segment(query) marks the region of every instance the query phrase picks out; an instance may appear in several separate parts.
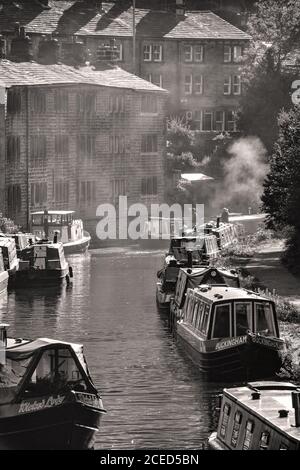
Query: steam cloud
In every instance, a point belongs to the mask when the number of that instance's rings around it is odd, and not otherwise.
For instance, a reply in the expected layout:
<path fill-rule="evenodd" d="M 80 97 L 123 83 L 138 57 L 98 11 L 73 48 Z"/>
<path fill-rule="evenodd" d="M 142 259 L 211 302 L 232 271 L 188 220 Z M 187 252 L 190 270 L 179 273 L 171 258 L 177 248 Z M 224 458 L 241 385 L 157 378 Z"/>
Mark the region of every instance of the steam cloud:
<path fill-rule="evenodd" d="M 216 208 L 227 207 L 232 211 L 247 212 L 250 206 L 253 213 L 258 211 L 261 203 L 260 199 L 263 188 L 262 184 L 268 170 L 268 165 L 266 162 L 266 149 L 258 137 L 249 137 L 247 138 L 241 138 L 233 143 L 228 150 L 230 158 L 223 162 L 223 167 L 224 177 L 221 186 L 218 186 L 216 195 L 212 205 Z"/>

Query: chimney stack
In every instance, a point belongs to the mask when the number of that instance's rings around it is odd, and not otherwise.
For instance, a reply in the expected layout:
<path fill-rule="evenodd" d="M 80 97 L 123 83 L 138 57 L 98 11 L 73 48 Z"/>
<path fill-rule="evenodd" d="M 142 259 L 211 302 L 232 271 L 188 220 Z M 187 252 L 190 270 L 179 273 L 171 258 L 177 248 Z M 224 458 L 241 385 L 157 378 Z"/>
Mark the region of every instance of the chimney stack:
<path fill-rule="evenodd" d="M 30 38 L 26 35 L 26 31 L 24 26 L 20 27 L 20 23 L 15 23 L 15 37 L 12 39 L 11 44 L 10 59 L 17 62 L 24 62 L 32 60 L 33 56 L 32 55 L 32 44 Z"/>
<path fill-rule="evenodd" d="M 0 59 L 5 59 L 6 57 L 6 42 L 2 35 L 0 35 Z"/>
<path fill-rule="evenodd" d="M 39 44 L 38 55 L 38 61 L 43 64 L 53 64 L 58 63 L 59 59 L 59 44 L 57 39 L 49 38 L 48 39 L 45 35 L 41 40 Z"/>
<path fill-rule="evenodd" d="M 184 0 L 175 0 L 176 4 L 175 9 L 176 15 L 180 17 L 185 17 L 186 15 L 186 1 Z"/>

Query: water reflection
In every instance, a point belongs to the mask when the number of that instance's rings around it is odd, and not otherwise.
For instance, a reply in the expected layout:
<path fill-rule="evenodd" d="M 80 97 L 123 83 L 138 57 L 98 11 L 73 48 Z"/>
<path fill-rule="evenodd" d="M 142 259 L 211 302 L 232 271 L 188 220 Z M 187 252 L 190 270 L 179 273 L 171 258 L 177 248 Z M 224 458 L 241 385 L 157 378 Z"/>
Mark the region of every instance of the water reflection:
<path fill-rule="evenodd" d="M 97 388 L 101 390 L 105 406 L 108 411 L 97 439 L 96 448 L 144 448 L 180 449 L 199 448 L 216 425 L 215 398 L 222 387 L 218 384 L 207 384 L 193 365 L 176 344 L 164 319 L 156 312 L 155 297 L 155 275 L 161 264 L 162 253 L 142 253 L 124 250 L 92 251 L 85 256 L 72 256 L 69 260 L 73 267 L 74 275 L 72 286 L 68 288 L 18 291 L 10 293 L 7 306 L 0 306 L 0 313 L 11 326 L 10 333 L 20 337 L 32 337 L 45 336 L 83 343 L 91 372 Z"/>

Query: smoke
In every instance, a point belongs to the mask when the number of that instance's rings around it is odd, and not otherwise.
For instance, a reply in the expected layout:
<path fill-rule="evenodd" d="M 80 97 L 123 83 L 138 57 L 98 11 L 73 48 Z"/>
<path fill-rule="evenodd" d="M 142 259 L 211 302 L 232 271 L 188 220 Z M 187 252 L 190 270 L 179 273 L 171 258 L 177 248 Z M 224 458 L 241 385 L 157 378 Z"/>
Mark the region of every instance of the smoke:
<path fill-rule="evenodd" d="M 253 214 L 258 211 L 261 203 L 260 199 L 262 194 L 263 186 L 263 182 L 268 170 L 268 165 L 266 162 L 266 149 L 258 137 L 249 137 L 247 138 L 241 138 L 233 143 L 228 150 L 230 157 L 223 162 L 223 179 L 221 187 L 217 185 L 215 198 L 212 205 L 215 208 L 229 207 L 230 212 L 236 211 L 239 212 L 247 213 L 250 207 Z"/>

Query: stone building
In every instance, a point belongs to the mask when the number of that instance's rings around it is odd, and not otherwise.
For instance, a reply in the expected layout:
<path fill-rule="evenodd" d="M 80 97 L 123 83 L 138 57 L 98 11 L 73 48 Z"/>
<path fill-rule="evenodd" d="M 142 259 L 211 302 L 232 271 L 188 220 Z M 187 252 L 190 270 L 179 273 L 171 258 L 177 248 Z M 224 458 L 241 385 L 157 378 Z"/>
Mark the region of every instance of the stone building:
<path fill-rule="evenodd" d="M 117 204 L 119 195 L 128 195 L 128 203 L 143 202 L 147 205 L 163 200 L 163 163 L 165 144 L 165 105 L 167 92 L 117 67 L 103 66 L 98 68 L 86 67 L 76 68 L 60 64 L 45 65 L 34 62 L 14 62 L 0 59 L 2 121 L 0 125 L 1 171 L 5 168 L 4 197 L 5 213 L 26 228 L 31 211 L 43 209 L 75 209 L 78 215 L 90 223 L 91 228 L 95 228 L 96 207 L 104 202 Z"/>
<path fill-rule="evenodd" d="M 169 91 L 168 112 L 185 116 L 204 141 L 210 140 L 215 134 L 224 131 L 236 132 L 235 111 L 239 105 L 242 88 L 240 69 L 240 59 L 250 38 L 247 34 L 210 11 L 186 11 L 182 0 L 174 0 L 172 11 L 135 8 L 136 37 L 133 41 L 133 15 L 132 2 L 123 0 L 113 3 L 107 3 L 96 0 L 33 0 L 29 3 L 24 0 L 18 0 L 19 7 L 13 5 L 0 12 L 0 30 L 5 38 L 4 53 L 9 57 L 14 55 L 16 36 L 14 30 L 16 21 L 26 28 L 26 32 L 32 44 L 32 54 L 35 59 L 40 55 L 40 49 L 46 36 L 57 40 L 62 61 L 71 60 L 74 42 L 80 42 L 84 51 L 89 51 L 89 60 L 93 63 L 101 55 L 112 39 L 115 45 L 115 62 L 125 70 L 132 72 Z"/>

